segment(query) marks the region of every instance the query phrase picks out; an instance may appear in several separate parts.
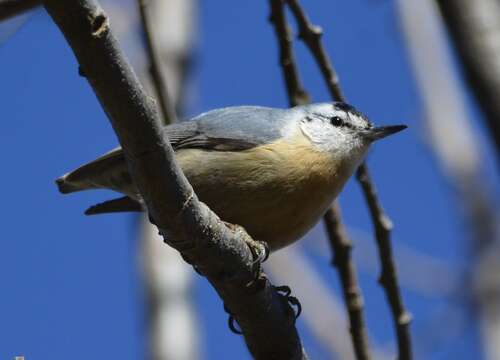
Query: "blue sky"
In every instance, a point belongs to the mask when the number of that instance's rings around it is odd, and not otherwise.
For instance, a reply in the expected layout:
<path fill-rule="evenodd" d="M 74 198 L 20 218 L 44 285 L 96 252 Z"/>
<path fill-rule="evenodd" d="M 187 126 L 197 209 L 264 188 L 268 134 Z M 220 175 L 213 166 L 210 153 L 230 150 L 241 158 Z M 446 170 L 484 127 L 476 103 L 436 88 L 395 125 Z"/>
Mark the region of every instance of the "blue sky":
<path fill-rule="evenodd" d="M 22 353 L 29 359 L 103 359 L 107 358 L 140 359 L 144 350 L 144 320 L 142 287 L 138 270 L 135 218 L 131 215 L 84 217 L 82 211 L 90 204 L 101 201 L 110 194 L 102 192 L 89 192 L 62 197 L 52 182 L 58 176 L 114 147 L 117 142 L 110 125 L 85 79 L 78 76 L 76 61 L 59 31 L 42 9 L 34 13 L 18 31 L 0 46 L 2 120 L 0 124 L 0 187 L 2 191 L 0 254 L 0 358 L 7 359 Z M 407 123 L 410 129 L 375 146 L 368 161 L 385 207 L 396 225 L 393 234 L 394 242 L 444 261 L 454 270 L 466 265 L 467 237 L 457 204 L 426 143 L 422 125 L 423 111 L 407 57 L 394 3 L 390 1 L 353 0 L 348 2 L 307 2 L 307 9 L 312 20 L 324 28 L 324 41 L 339 73 L 347 98 L 375 122 L 381 124 Z M 224 1 L 199 3 L 200 32 L 192 76 L 195 92 L 186 110 L 188 116 L 219 107 L 242 104 L 287 107 L 287 101 L 278 64 L 276 42 L 268 20 L 268 3 Z M 242 341 L 228 331 L 221 303 L 204 279 L 197 277 L 194 295 L 203 329 L 204 359 L 247 358 Z M 394 346 L 393 333 L 383 294 L 376 282 L 376 272 L 362 271 L 360 276 L 366 302 L 368 325 L 376 341 L 389 347 Z M 430 297 L 406 286 L 403 293 L 406 304 L 414 316 L 413 337 L 425 341 L 436 328 L 435 316 L 450 305 L 449 299 Z M 480 350 L 475 323 L 467 323 L 459 336 L 431 347 L 431 359 L 468 358 Z M 357 182 L 350 181 L 340 198 L 346 223 L 349 228 L 371 234 L 371 225 Z M 303 81 L 315 101 L 329 101 L 328 94 L 318 71 L 303 45 L 297 44 L 297 55 Z M 337 277 L 329 265 L 329 257 L 314 249 L 323 234 L 318 229 L 299 246 L 334 292 L 338 292 Z M 306 348 L 313 358 L 326 358 L 326 353 L 299 322 Z M 476 127 L 483 128 L 471 104 L 471 117 Z M 440 332 L 446 332 L 446 322 L 438 322 Z M 464 300 L 458 296 L 450 301 L 456 304 Z"/>

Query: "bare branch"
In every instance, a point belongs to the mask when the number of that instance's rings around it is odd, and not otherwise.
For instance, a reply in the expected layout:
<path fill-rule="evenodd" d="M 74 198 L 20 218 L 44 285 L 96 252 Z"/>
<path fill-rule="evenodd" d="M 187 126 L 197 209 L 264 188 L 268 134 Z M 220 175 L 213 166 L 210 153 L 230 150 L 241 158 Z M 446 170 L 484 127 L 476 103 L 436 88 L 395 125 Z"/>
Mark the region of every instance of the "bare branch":
<path fill-rule="evenodd" d="M 143 215 L 140 222 L 141 261 L 147 298 L 146 310 L 148 331 L 149 358 L 156 360 L 194 360 L 200 358 L 199 337 L 202 330 L 198 321 L 193 296 L 194 271 L 179 255 L 175 249 L 165 246 L 154 225 Z M 143 38 L 146 47 L 144 62 L 139 71 L 139 78 L 143 84 L 147 84 L 146 89 L 153 92 L 158 98 L 164 113 L 173 118 L 176 109 L 182 108 L 182 91 L 185 86 L 187 70 L 191 61 L 195 19 L 194 11 L 195 1 L 187 0 L 148 0 L 139 2 L 139 16 L 147 32 Z M 167 89 L 166 79 L 168 82 L 168 95 L 160 89 Z M 155 78 L 155 72 L 162 76 Z M 153 62 L 155 71 L 151 71 Z"/>
<path fill-rule="evenodd" d="M 298 24 L 299 32 L 298 36 L 306 45 L 314 57 L 321 71 L 332 98 L 336 101 L 340 101 L 345 102 L 346 100 L 341 90 L 338 76 L 325 50 L 321 41 L 322 31 L 321 27 L 313 25 L 306 16 L 305 12 L 296 0 L 289 1 L 285 0 L 290 8 Z"/>
<path fill-rule="evenodd" d="M 382 209 L 367 167 L 365 162 L 358 168 L 357 177 L 363 190 L 364 196 L 369 208 L 372 221 L 374 226 L 381 262 L 381 283 L 386 293 L 393 316 L 398 342 L 399 359 L 411 359 L 412 355 L 409 328 L 410 317 L 403 305 L 397 278 L 390 241 L 391 222 Z M 297 0 L 286 0 L 297 21 L 299 30 L 299 36 L 306 44 L 321 70 L 325 81 L 333 100 L 346 102 L 339 85 L 338 77 L 326 52 L 321 42 L 322 30 L 310 22 L 301 6 Z M 334 228 L 329 233 L 335 233 Z M 327 213 L 327 217 L 332 215 Z"/>
<path fill-rule="evenodd" d="M 21 14 L 41 4 L 41 0 L 0 0 L 0 22 L 7 19 Z"/>
<path fill-rule="evenodd" d="M 351 336 L 357 359 L 370 359 L 369 347 L 367 333 L 363 311 L 363 300 L 357 278 L 356 269 L 351 257 L 352 244 L 349 239 L 344 227 L 340 220 L 340 208 L 336 202 L 332 207 L 331 211 L 327 212 L 324 217 L 325 222 L 325 226 L 332 249 L 334 249 L 334 256 L 331 263 L 337 268 L 342 287 L 344 300 L 346 305 L 349 316 Z"/>
<path fill-rule="evenodd" d="M 164 121 L 166 124 L 177 121 L 174 107 L 170 100 L 170 96 L 168 94 L 168 89 L 163 72 L 161 70 L 160 59 L 155 46 L 153 34 L 148 16 L 147 0 L 138 0 L 138 6 L 144 33 L 146 50 L 150 61 L 150 72 L 157 95 L 161 111 L 164 117 Z"/>
<path fill-rule="evenodd" d="M 386 294 L 393 316 L 394 325 L 397 333 L 398 347 L 399 352 L 398 359 L 412 359 L 411 341 L 409 327 L 411 316 L 405 309 L 400 292 L 398 282 L 395 264 L 393 257 L 390 237 L 392 228 L 392 224 L 381 206 L 374 186 L 369 174 L 366 166 L 362 166 L 358 169 L 357 178 L 361 185 L 372 217 L 375 230 L 378 249 L 381 262 L 381 274 L 378 281 L 385 290 Z"/>
<path fill-rule="evenodd" d="M 303 87 L 295 62 L 292 44 L 292 34 L 286 20 L 283 3 L 283 0 L 270 0 L 271 13 L 269 19 L 274 28 L 275 33 L 278 40 L 279 48 L 279 56 L 290 106 L 292 107 L 310 102 L 310 97 L 306 90 Z"/>
<path fill-rule="evenodd" d="M 157 112 L 152 100 L 147 97 L 111 32 L 108 18 L 94 0 L 61 1 L 57 0 L 45 0 L 44 6 L 64 35 L 74 52 L 82 70 L 106 112 L 122 146 L 133 179 L 146 203 L 150 215 L 164 236 L 165 242 L 180 251 L 184 258 L 206 275 L 240 325 L 251 353 L 258 359 L 282 358 L 293 359 L 305 359 L 306 357 L 295 327 L 293 310 L 274 289 L 261 271 L 256 280 L 252 254 L 245 241 L 251 241 L 242 228 L 228 228 L 207 206 L 200 202 L 175 160 L 174 153 L 169 141 L 162 135 Z"/>
<path fill-rule="evenodd" d="M 363 312 L 363 304 L 354 264 L 350 255 L 351 246 L 347 234 L 342 225 L 338 204 L 336 202 L 325 214 L 326 225 L 330 243 L 335 255 L 339 261 L 335 262 L 342 285 L 344 298 L 350 320 L 350 329 L 354 349 L 358 359 L 371 359 L 369 349 Z M 280 61 L 284 77 L 290 105 L 294 106 L 309 102 L 309 95 L 303 88 L 294 59 L 290 31 L 284 14 L 284 2 L 280 0 L 270 0 L 271 13 L 270 20 L 273 25 L 280 48 Z M 341 95 L 337 85 L 332 94 Z M 332 67 L 328 67 L 333 71 Z"/>
<path fill-rule="evenodd" d="M 468 81 L 475 97 L 485 115 L 484 119 L 490 131 L 490 135 L 495 142 L 497 154 L 497 160 L 500 161 L 500 103 L 497 98 L 500 87 L 500 49 L 498 45 L 500 38 L 500 3 L 496 0 L 477 0 L 473 1 L 463 0 L 446 1 L 442 0 L 435 0 L 438 4 L 464 69 Z"/>
<path fill-rule="evenodd" d="M 325 283 L 313 265 L 308 260 L 304 250 L 301 246 L 289 246 L 274 254 L 265 265 L 266 270 L 275 281 L 288 284 L 293 287 L 295 293 L 300 299 L 302 306 L 307 310 L 301 315 L 301 319 L 321 345 L 330 352 L 329 358 L 348 360 L 356 359 L 348 330 L 349 326 L 346 320 L 345 307 L 340 298 L 335 295 Z M 331 331 L 332 324 L 335 324 L 336 331 Z"/>

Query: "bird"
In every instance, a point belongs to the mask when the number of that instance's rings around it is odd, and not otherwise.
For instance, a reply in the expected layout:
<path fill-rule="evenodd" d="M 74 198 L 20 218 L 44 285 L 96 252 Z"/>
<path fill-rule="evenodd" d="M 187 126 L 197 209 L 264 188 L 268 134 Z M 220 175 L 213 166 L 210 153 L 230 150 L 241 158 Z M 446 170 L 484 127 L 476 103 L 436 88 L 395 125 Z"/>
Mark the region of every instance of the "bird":
<path fill-rule="evenodd" d="M 265 243 L 271 252 L 291 244 L 305 235 L 319 220 L 339 194 L 347 181 L 364 159 L 371 145 L 376 141 L 405 129 L 407 125 L 395 125 L 375 127 L 366 116 L 347 103 L 337 102 L 327 102 L 304 105 L 286 109 L 255 106 L 236 106 L 212 110 L 188 120 L 162 127 L 162 135 L 168 138 L 175 152 L 176 159 L 200 200 L 209 206 L 223 221 L 243 227 L 253 239 Z M 145 207 L 139 191 L 132 181 L 122 149 L 117 148 L 55 180 L 59 190 L 63 194 L 92 189 L 110 189 L 125 195 L 93 206 L 86 210 L 86 215 L 131 211 L 144 211 Z"/>

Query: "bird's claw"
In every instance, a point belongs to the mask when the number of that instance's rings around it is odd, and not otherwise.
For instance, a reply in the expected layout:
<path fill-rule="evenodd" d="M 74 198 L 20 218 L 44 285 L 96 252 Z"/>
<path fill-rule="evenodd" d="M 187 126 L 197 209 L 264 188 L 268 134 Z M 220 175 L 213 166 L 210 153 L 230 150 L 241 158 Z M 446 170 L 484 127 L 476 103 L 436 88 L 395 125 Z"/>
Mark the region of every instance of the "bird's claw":
<path fill-rule="evenodd" d="M 269 246 L 266 242 L 253 240 L 246 232 L 244 228 L 239 225 L 234 224 L 225 222 L 225 225 L 233 231 L 235 232 L 240 231 L 243 235 L 243 239 L 249 248 L 252 254 L 253 258 L 252 265 L 256 271 L 257 277 L 260 271 L 260 265 L 268 259 L 270 252 Z"/>
<path fill-rule="evenodd" d="M 246 242 L 252 253 L 253 257 L 253 266 L 259 266 L 268 259 L 270 252 L 269 247 L 267 243 L 262 241 L 257 241 L 250 239 L 252 240 L 246 240 Z"/>
<path fill-rule="evenodd" d="M 291 307 L 295 309 L 294 314 L 294 320 L 295 322 L 302 312 L 302 307 L 300 301 L 295 297 L 291 295 L 291 291 L 290 287 L 285 285 L 286 286 L 273 286 L 279 296 L 283 297 L 291 306 Z M 237 335 L 241 335 L 242 331 L 237 327 L 237 321 L 235 318 L 233 313 L 229 310 L 224 303 L 224 308 L 225 312 L 229 315 L 228 320 L 228 326 L 231 331 Z"/>
<path fill-rule="evenodd" d="M 242 333 L 242 331 L 236 326 L 237 322 L 233 315 L 224 303 L 224 308 L 225 312 L 229 315 L 228 318 L 228 326 L 232 333 L 233 332 L 234 334 L 241 335 Z"/>
<path fill-rule="evenodd" d="M 280 296 L 284 297 L 287 301 L 295 310 L 294 312 L 295 320 L 299 317 L 302 311 L 302 307 L 300 302 L 297 297 L 291 296 L 291 291 L 290 287 L 285 285 L 286 286 L 274 286 L 274 288 L 278 293 Z"/>

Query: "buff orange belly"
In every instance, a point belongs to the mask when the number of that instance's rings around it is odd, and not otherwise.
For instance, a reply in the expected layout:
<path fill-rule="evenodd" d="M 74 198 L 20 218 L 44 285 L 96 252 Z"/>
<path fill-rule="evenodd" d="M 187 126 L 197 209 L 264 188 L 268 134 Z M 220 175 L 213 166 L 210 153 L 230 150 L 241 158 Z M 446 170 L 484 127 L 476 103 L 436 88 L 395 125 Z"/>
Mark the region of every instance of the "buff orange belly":
<path fill-rule="evenodd" d="M 244 151 L 234 152 L 205 151 L 196 149 L 181 150 L 177 152 L 177 159 L 201 201 L 205 202 L 222 220 L 243 226 L 254 239 L 267 242 L 271 250 L 276 250 L 297 240 L 313 226 L 324 213 L 335 197 L 340 192 L 352 169 L 346 169 L 328 155 L 311 149 L 309 144 L 297 145 L 296 141 L 293 146 L 282 141 Z"/>

